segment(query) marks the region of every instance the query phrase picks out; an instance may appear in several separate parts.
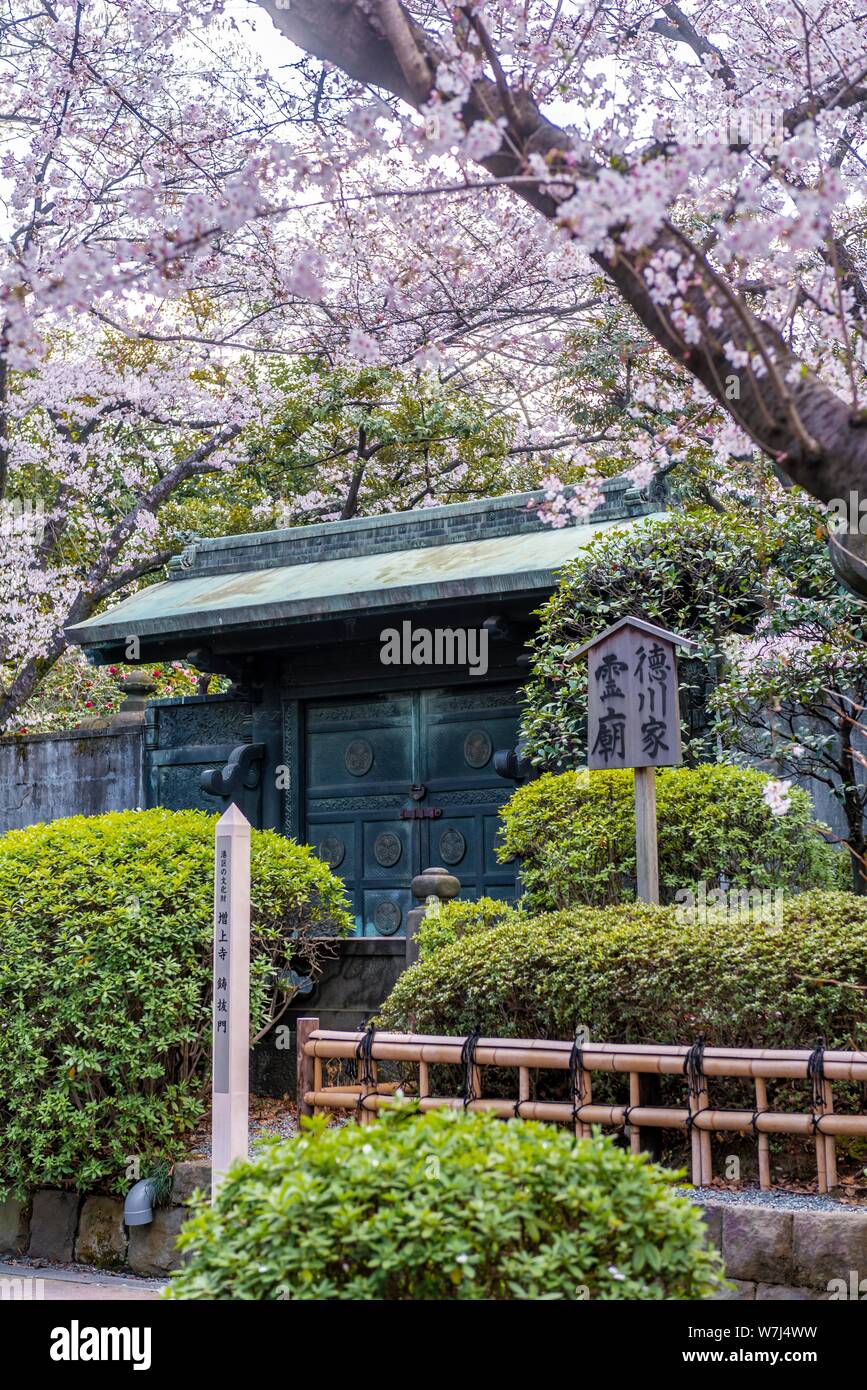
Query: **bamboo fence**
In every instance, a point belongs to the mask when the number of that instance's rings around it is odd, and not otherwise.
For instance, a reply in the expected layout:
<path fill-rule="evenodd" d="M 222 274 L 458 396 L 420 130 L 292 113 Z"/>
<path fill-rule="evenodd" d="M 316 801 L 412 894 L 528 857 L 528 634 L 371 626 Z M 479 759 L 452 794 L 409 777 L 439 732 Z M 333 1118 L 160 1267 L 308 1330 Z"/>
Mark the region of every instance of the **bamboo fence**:
<path fill-rule="evenodd" d="M 642 1149 L 641 1129 L 684 1129 L 690 1138 L 692 1183 L 707 1186 L 712 1180 L 711 1137 L 714 1132 L 753 1132 L 757 1138 L 760 1187 L 766 1191 L 772 1185 L 768 1138 L 771 1133 L 814 1138 L 819 1192 L 827 1192 L 837 1185 L 836 1137 L 867 1136 L 867 1113 L 841 1113 L 834 1109 L 832 1082 L 867 1082 L 867 1052 L 835 1051 L 819 1045 L 811 1050 L 762 1050 L 691 1045 L 622 1044 L 501 1038 L 431 1036 L 376 1031 L 351 1032 L 320 1029 L 316 1017 L 298 1021 L 298 1105 L 302 1115 L 328 1109 L 354 1110 L 362 1124 L 400 1098 L 400 1083 L 379 1081 L 378 1063 L 385 1061 L 418 1066 L 418 1103 L 422 1112 L 444 1107 L 489 1111 L 504 1119 L 517 1118 L 568 1124 L 579 1138 L 589 1135 L 594 1124 L 627 1132 L 633 1153 Z M 754 1110 L 715 1109 L 710 1102 L 709 1083 L 714 1078 L 752 1079 L 755 1093 Z M 767 1080 L 804 1081 L 811 1085 L 810 1112 L 790 1113 L 768 1107 Z M 685 1095 L 682 1107 L 641 1103 L 642 1076 L 683 1076 Z M 571 1102 L 543 1101 L 531 1099 L 531 1072 L 538 1070 L 567 1071 Z M 628 1104 L 595 1104 L 592 1093 L 592 1073 L 615 1073 L 629 1077 Z M 517 1094 L 514 1100 L 483 1096 L 482 1073 L 485 1066 L 517 1070 Z M 440 1063 L 461 1068 L 462 1083 L 460 1096 L 429 1095 L 429 1068 Z M 333 1085 L 323 1083 L 323 1061 L 355 1061 L 356 1082 Z"/>

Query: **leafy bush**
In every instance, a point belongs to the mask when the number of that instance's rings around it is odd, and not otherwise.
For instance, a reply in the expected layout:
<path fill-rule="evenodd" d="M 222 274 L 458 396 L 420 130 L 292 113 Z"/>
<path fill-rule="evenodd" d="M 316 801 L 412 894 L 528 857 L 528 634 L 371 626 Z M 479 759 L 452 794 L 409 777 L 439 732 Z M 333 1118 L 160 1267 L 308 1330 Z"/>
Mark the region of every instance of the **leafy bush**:
<path fill-rule="evenodd" d="M 428 911 L 422 921 L 416 936 L 420 959 L 424 959 L 466 935 L 506 921 L 520 920 L 520 915 L 512 905 L 505 901 L 483 897 L 475 901 L 454 899 L 442 902 L 437 911 Z"/>
<path fill-rule="evenodd" d="M 171 1152 L 174 1140 L 201 1116 L 209 1062 L 214 815 L 159 810 L 65 819 L 6 834 L 0 843 L 0 1191 L 22 1191 L 43 1184 L 124 1189 L 130 1155 L 149 1161 Z M 344 935 L 350 926 L 341 885 L 312 851 L 271 832 L 252 832 L 252 928 L 251 1015 L 255 1032 L 267 1027 L 287 998 L 278 981 L 292 960 L 305 970 L 316 968 L 320 934 Z"/>
<path fill-rule="evenodd" d="M 768 596 L 797 592 L 823 598 L 836 594 L 839 589 L 814 512 L 801 506 L 774 518 L 773 527 L 706 510 L 670 513 L 664 520 L 604 530 L 560 572 L 558 587 L 541 611 L 540 625 L 533 640 L 532 669 L 522 721 L 526 751 L 538 765 L 551 769 L 580 765 L 586 758 L 587 661 L 566 660 L 568 652 L 629 613 L 693 639 L 697 644 L 691 659 L 680 661 L 682 710 L 691 715 L 686 727 L 688 760 L 693 761 L 690 743 L 695 743 L 696 760 L 712 756 L 716 738 L 704 706 L 716 679 L 716 662 L 723 637 L 751 630 L 767 610 Z"/>
<path fill-rule="evenodd" d="M 677 909 L 633 904 L 602 909 L 580 908 L 478 929 L 416 964 L 399 978 L 376 1022 L 385 1029 L 464 1035 L 478 1025 L 484 1035 L 569 1039 L 583 1025 L 594 1039 L 613 1042 L 690 1044 L 702 1033 L 710 1045 L 773 1048 L 808 1047 L 821 1035 L 829 1048 L 867 1048 L 867 993 L 851 986 L 867 984 L 867 899 L 844 892 L 816 892 L 786 899 L 767 923 L 737 914 L 709 915 L 708 920 L 683 921 Z"/>
<path fill-rule="evenodd" d="M 791 808 L 785 816 L 773 816 L 761 794 L 768 777 L 752 769 L 713 764 L 698 767 L 661 770 L 657 777 L 660 892 L 664 900 L 671 900 L 678 889 L 693 889 L 701 882 L 713 887 L 723 880 L 731 887 L 792 891 L 837 886 L 841 856 L 823 841 L 814 823 L 810 797 L 801 789 L 791 789 Z M 520 856 L 525 909 L 542 912 L 579 904 L 604 905 L 634 898 L 635 850 L 633 777 L 631 771 L 549 773 L 517 790 L 503 809 L 502 857 Z"/>
<path fill-rule="evenodd" d="M 670 1190 L 670 1176 L 599 1137 L 579 1142 L 552 1126 L 442 1110 L 422 1116 L 405 1106 L 383 1113 L 374 1124 L 326 1129 L 321 1118 L 298 1139 L 269 1147 L 253 1161 L 233 1166 L 213 1207 L 203 1206 L 183 1228 L 178 1244 L 192 1259 L 173 1279 L 168 1296 L 186 1299 L 410 1300 L 571 1299 L 697 1299 L 720 1287 L 720 1258 L 706 1248 L 701 1214 Z"/>
<path fill-rule="evenodd" d="M 739 627 L 752 625 L 762 610 L 763 575 L 755 537 L 714 514 L 673 514 L 664 520 L 603 531 L 561 571 L 557 589 L 544 607 L 533 643 L 532 676 L 527 688 L 522 727 L 528 753 L 544 768 L 571 767 L 586 760 L 587 662 L 566 660 L 568 652 L 629 613 L 698 641 L 697 661 L 680 662 L 683 685 L 694 687 L 691 694 L 701 706 L 709 663 L 719 637 Z"/>

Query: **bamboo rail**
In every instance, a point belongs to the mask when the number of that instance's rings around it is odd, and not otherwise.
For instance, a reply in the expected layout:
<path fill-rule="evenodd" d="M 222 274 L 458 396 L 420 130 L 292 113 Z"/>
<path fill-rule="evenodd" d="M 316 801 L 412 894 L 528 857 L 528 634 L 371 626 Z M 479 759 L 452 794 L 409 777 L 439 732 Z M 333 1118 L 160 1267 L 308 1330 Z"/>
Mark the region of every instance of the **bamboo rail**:
<path fill-rule="evenodd" d="M 768 1134 L 791 1134 L 815 1139 L 819 1191 L 828 1192 L 837 1182 L 835 1137 L 867 1135 L 867 1114 L 846 1114 L 834 1109 L 832 1081 L 867 1082 L 867 1052 L 815 1049 L 770 1050 L 646 1044 L 634 1045 L 549 1040 L 458 1037 L 319 1029 L 317 1018 L 306 1018 L 298 1022 L 298 1103 L 301 1114 L 328 1109 L 354 1110 L 362 1124 L 370 1121 L 377 1110 L 393 1105 L 402 1098 L 398 1083 L 379 1081 L 377 1063 L 387 1060 L 418 1066 L 419 1107 L 423 1113 L 439 1108 L 485 1110 L 505 1119 L 520 1118 L 571 1125 L 579 1138 L 589 1135 L 594 1124 L 627 1132 L 633 1153 L 639 1151 L 641 1128 L 686 1130 L 690 1138 L 692 1179 L 697 1187 L 712 1181 L 711 1133 L 753 1131 L 757 1137 L 760 1187 L 771 1187 Z M 712 1108 L 708 1080 L 712 1078 L 752 1078 L 755 1088 L 755 1111 Z M 804 1113 L 789 1113 L 768 1108 L 767 1079 L 812 1082 L 812 1109 Z M 686 1092 L 685 1107 L 640 1104 L 641 1074 L 683 1076 Z M 572 1103 L 532 1100 L 530 1071 L 536 1069 L 570 1072 Z M 593 1071 L 629 1076 L 629 1103 L 610 1105 L 593 1102 L 591 1079 Z M 490 1066 L 516 1069 L 518 1094 L 515 1101 L 482 1096 L 482 1068 Z M 463 1096 L 439 1097 L 429 1095 L 431 1064 L 459 1066 L 463 1074 Z M 356 1064 L 355 1082 L 324 1086 L 322 1060 L 353 1060 Z"/>

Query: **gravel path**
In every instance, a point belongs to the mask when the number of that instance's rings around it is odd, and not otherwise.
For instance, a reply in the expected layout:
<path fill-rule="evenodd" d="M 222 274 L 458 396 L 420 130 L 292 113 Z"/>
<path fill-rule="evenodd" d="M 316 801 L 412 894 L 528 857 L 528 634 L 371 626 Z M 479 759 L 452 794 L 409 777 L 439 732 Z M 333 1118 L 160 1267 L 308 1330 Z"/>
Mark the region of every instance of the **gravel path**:
<path fill-rule="evenodd" d="M 707 1188 L 678 1188 L 679 1193 L 697 1204 L 748 1205 L 759 1205 L 774 1209 L 788 1210 L 842 1212 L 860 1214 L 867 1214 L 867 1204 L 840 1201 L 828 1195 L 799 1193 L 775 1189 L 766 1192 L 758 1188 L 747 1188 L 738 1190 L 711 1187 Z"/>
<path fill-rule="evenodd" d="M 298 1124 L 295 1114 L 287 1112 L 286 1114 L 263 1121 L 251 1120 L 248 1133 L 248 1154 L 252 1157 L 259 1142 L 264 1139 L 283 1139 L 291 1137 L 298 1133 Z M 210 1134 L 198 1133 L 195 1137 L 191 1155 L 195 1157 L 210 1158 L 211 1154 Z"/>

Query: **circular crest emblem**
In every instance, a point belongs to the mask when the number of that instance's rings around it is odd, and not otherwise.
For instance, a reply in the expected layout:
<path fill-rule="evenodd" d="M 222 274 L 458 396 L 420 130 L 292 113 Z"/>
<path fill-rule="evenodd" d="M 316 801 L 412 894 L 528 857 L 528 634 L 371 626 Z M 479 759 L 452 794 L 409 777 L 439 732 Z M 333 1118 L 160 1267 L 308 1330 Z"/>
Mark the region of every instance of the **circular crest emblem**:
<path fill-rule="evenodd" d="M 345 857 L 345 844 L 337 835 L 329 834 L 324 837 L 320 843 L 319 850 L 319 856 L 329 868 L 335 869 L 342 863 Z"/>
<path fill-rule="evenodd" d="M 451 865 L 460 863 L 466 852 L 466 841 L 464 835 L 458 830 L 454 828 L 449 828 L 441 836 L 439 842 L 439 855 L 444 863 Z"/>
<path fill-rule="evenodd" d="M 365 775 L 371 768 L 374 758 L 373 750 L 370 744 L 364 739 L 358 739 L 351 742 L 346 749 L 344 761 L 347 770 L 351 775 L 359 777 Z"/>
<path fill-rule="evenodd" d="M 401 909 L 396 902 L 389 900 L 383 900 L 378 903 L 374 910 L 373 916 L 374 924 L 378 932 L 385 935 L 390 935 L 395 933 L 401 925 L 402 917 Z"/>
<path fill-rule="evenodd" d="M 402 844 L 399 836 L 392 832 L 384 832 L 378 836 L 374 843 L 374 855 L 378 864 L 384 867 L 392 867 L 400 860 L 402 853 Z"/>
<path fill-rule="evenodd" d="M 472 768 L 479 769 L 487 765 L 491 758 L 493 750 L 491 740 L 488 734 L 482 730 L 474 730 L 467 735 L 464 742 L 464 757 L 467 764 Z"/>

